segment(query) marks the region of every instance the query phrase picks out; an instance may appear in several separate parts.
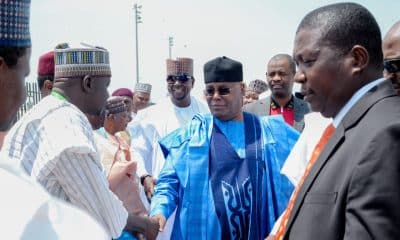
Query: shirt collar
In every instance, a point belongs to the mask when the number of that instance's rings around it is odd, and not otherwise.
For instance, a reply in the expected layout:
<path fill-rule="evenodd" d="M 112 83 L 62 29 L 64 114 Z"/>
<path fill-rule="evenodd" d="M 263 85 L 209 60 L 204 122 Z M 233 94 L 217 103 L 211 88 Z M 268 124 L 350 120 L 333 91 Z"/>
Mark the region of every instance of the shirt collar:
<path fill-rule="evenodd" d="M 386 80 L 385 78 L 381 78 L 371 82 L 364 86 L 354 93 L 352 97 L 350 99 L 339 112 L 333 120 L 333 124 L 336 129 L 344 117 L 348 112 L 364 95 L 371 89 Z"/>
<path fill-rule="evenodd" d="M 271 97 L 271 101 L 270 105 L 271 109 L 276 109 L 280 108 L 280 105 L 274 100 L 272 96 Z M 292 109 L 294 108 L 294 104 L 293 95 L 292 95 L 290 100 L 289 101 L 283 108 L 287 108 Z"/>

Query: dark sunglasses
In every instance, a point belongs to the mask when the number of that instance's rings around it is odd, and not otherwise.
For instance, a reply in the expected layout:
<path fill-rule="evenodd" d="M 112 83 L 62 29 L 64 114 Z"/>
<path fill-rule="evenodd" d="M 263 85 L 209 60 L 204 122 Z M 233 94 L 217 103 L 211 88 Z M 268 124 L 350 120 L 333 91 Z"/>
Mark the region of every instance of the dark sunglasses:
<path fill-rule="evenodd" d="M 384 60 L 384 68 L 387 72 L 391 73 L 395 73 L 399 71 L 400 71 L 400 59 L 386 59 L 388 60 Z"/>
<path fill-rule="evenodd" d="M 176 81 L 178 81 L 182 83 L 184 83 L 188 82 L 191 78 L 191 76 L 187 75 L 183 74 L 185 75 L 171 75 L 167 76 L 167 80 L 168 84 L 175 84 Z"/>
<path fill-rule="evenodd" d="M 225 96 L 230 94 L 231 92 L 231 88 L 225 87 L 220 87 L 216 89 L 212 87 L 208 88 L 207 87 L 204 91 L 205 96 L 212 97 L 210 96 L 214 96 L 215 92 L 217 91 L 220 96 Z"/>

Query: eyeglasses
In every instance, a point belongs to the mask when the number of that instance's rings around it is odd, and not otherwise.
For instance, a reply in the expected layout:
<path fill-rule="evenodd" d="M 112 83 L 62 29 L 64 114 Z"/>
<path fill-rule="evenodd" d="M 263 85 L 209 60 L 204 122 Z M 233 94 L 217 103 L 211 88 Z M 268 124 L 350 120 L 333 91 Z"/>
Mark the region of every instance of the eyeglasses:
<path fill-rule="evenodd" d="M 205 96 L 210 97 L 214 96 L 215 92 L 217 91 L 220 96 L 225 96 L 230 94 L 231 92 L 231 88 L 225 87 L 220 87 L 216 89 L 212 87 L 208 88 L 207 87 L 204 91 Z"/>
<path fill-rule="evenodd" d="M 384 68 L 387 72 L 391 73 L 395 73 L 399 71 L 400 71 L 400 59 L 386 59 L 388 60 L 384 60 Z"/>
<path fill-rule="evenodd" d="M 188 75 L 184 75 L 186 74 L 182 75 L 169 75 L 167 78 L 167 83 L 173 85 L 171 84 L 175 84 L 178 81 L 183 84 L 189 81 L 192 77 Z"/>

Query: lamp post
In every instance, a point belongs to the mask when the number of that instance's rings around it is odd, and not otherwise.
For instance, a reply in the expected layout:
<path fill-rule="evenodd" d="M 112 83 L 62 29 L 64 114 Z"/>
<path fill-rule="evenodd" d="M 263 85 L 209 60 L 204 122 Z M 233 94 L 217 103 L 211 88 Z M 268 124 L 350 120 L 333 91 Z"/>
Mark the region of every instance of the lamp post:
<path fill-rule="evenodd" d="M 173 42 L 173 38 L 171 35 L 168 39 L 169 43 L 169 59 L 173 58 L 172 57 L 172 50 Z"/>
<path fill-rule="evenodd" d="M 135 33 L 136 41 L 136 81 L 138 84 L 139 80 L 139 58 L 138 37 L 138 24 L 141 23 L 142 23 L 142 19 L 140 15 L 141 13 L 140 9 L 141 11 L 142 6 L 135 3 L 134 5 L 135 19 L 135 27 L 136 35 Z"/>

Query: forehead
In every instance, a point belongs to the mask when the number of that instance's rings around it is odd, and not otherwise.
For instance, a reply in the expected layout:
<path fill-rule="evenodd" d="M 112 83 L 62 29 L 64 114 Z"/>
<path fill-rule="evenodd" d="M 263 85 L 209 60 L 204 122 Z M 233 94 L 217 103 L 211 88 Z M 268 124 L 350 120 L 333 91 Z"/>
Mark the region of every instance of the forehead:
<path fill-rule="evenodd" d="M 208 83 L 206 84 L 206 88 L 212 87 L 216 88 L 221 87 L 231 87 L 235 86 L 240 85 L 241 82 L 211 82 L 213 83 Z"/>
<path fill-rule="evenodd" d="M 382 47 L 384 58 L 387 59 L 400 58 L 400 29 L 399 32 L 396 34 L 388 34 L 388 36 L 386 36 L 383 42 L 383 47 Z"/>
<path fill-rule="evenodd" d="M 141 97 L 145 98 L 150 96 L 150 94 L 148 93 L 141 92 L 137 92 L 136 91 L 135 96 L 140 97 Z"/>
<path fill-rule="evenodd" d="M 305 54 L 312 52 L 318 52 L 321 47 L 321 31 L 317 28 L 313 29 L 309 28 L 304 28 L 300 30 L 296 34 L 295 38 L 293 54 L 294 59 L 296 60 L 303 56 Z"/>
<path fill-rule="evenodd" d="M 274 59 L 269 62 L 267 67 L 268 71 L 269 72 L 283 70 L 288 70 L 290 66 L 289 65 L 289 61 L 285 58 L 282 58 L 278 59 Z"/>

